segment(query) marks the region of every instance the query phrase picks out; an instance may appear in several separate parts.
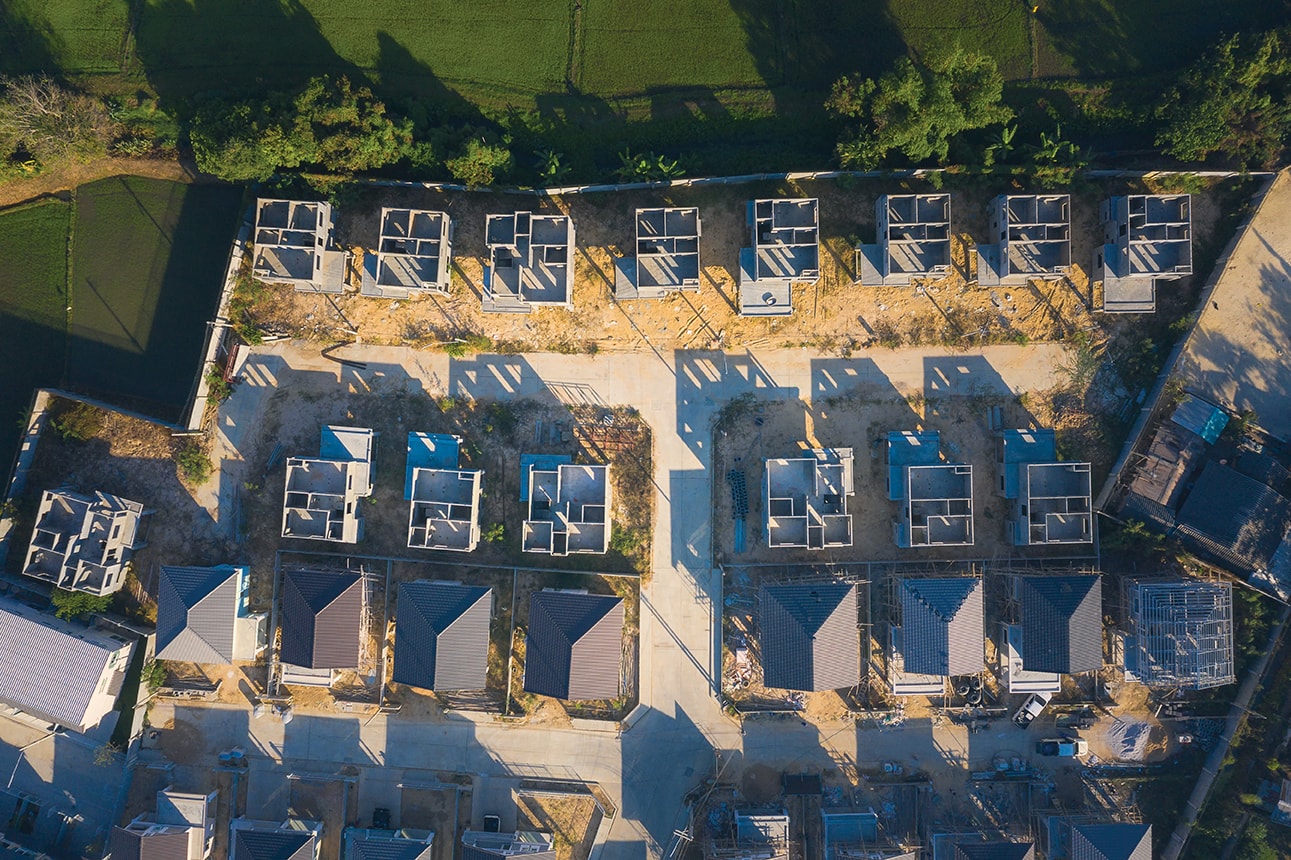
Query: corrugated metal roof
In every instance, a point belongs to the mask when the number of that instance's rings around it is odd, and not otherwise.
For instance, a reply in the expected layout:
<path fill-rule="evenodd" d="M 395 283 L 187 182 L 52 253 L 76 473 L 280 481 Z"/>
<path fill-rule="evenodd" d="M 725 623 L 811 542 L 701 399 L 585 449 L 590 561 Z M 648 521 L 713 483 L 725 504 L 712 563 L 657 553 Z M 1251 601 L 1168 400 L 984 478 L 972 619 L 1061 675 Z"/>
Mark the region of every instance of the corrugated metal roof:
<path fill-rule="evenodd" d="M 234 629 L 238 600 L 238 570 L 229 564 L 215 567 L 180 567 L 162 566 L 159 578 L 157 620 L 157 655 L 159 659 L 211 664 L 227 664 L 232 662 Z"/>
<path fill-rule="evenodd" d="M 285 663 L 317 669 L 334 668 L 356 668 L 359 661 L 364 595 L 362 577 L 354 572 L 289 569 L 283 575 L 280 659 Z"/>
<path fill-rule="evenodd" d="M 438 691 L 481 690 L 486 686 L 487 662 L 493 591 L 487 587 L 438 582 L 418 581 L 401 584 L 398 591 L 392 681 Z"/>
<path fill-rule="evenodd" d="M 232 860 L 313 860 L 315 836 L 312 832 L 288 830 L 279 830 L 267 831 L 247 829 L 238 829 L 234 833 Z"/>
<path fill-rule="evenodd" d="M 1188 393 L 1175 409 L 1171 417 L 1173 422 L 1199 436 L 1206 441 L 1212 444 L 1216 442 L 1229 421 L 1229 415 L 1219 407 Z"/>
<path fill-rule="evenodd" d="M 0 672 L 0 700 L 22 710 L 71 728 L 82 728 L 90 703 L 115 651 L 132 646 L 95 631 L 80 627 L 43 614 L 7 598 L 0 598 L 0 666 L 9 667 L 8 671 Z M 117 674 L 124 675 L 124 663 Z"/>
<path fill-rule="evenodd" d="M 112 860 L 188 860 L 189 844 L 189 835 L 187 829 L 173 829 L 168 832 L 159 832 L 146 834 L 115 826 L 110 841 L 110 851 Z"/>
<path fill-rule="evenodd" d="M 1175 519 L 1186 537 L 1197 538 L 1206 551 L 1216 545 L 1230 564 L 1237 560 L 1238 573 L 1267 568 L 1274 554 L 1286 536 L 1291 518 L 1291 502 L 1263 484 L 1215 461 L 1206 463 Z"/>
<path fill-rule="evenodd" d="M 500 857 L 512 856 L 502 851 L 495 851 L 469 844 L 463 846 L 463 860 L 496 860 Z M 556 860 L 556 853 L 552 851 L 539 851 L 541 852 L 526 853 L 522 854 L 523 860 Z"/>
<path fill-rule="evenodd" d="M 1111 823 L 1113 824 L 1081 825 L 1073 826 L 1071 840 L 1071 860 L 1152 860 L 1151 841 L 1151 825 L 1131 823 Z"/>
<path fill-rule="evenodd" d="M 764 685 L 773 688 L 806 691 L 820 691 L 854 686 L 858 683 L 860 672 L 859 644 L 856 587 L 847 583 L 828 582 L 763 586 L 761 593 L 761 638 Z"/>
<path fill-rule="evenodd" d="M 901 584 L 904 671 L 909 673 L 933 675 L 961 675 L 981 672 L 984 666 L 984 605 L 982 580 L 970 577 L 906 579 Z"/>
<path fill-rule="evenodd" d="M 416 841 L 391 835 L 374 836 L 365 831 L 353 829 L 346 832 L 345 860 L 431 860 L 433 846 L 422 841 Z"/>
<path fill-rule="evenodd" d="M 1033 843 L 1017 842 L 960 842 L 954 844 L 953 860 L 1035 860 L 1035 851 Z"/>
<path fill-rule="evenodd" d="M 1096 670 L 1103 666 L 1101 577 L 1096 575 L 1023 576 L 1019 582 L 1020 611 L 1023 634 L 1023 668 L 1030 671 L 1070 674 Z"/>
<path fill-rule="evenodd" d="M 623 601 L 617 597 L 554 591 L 542 591 L 531 594 L 526 649 L 524 691 L 571 700 L 616 698 L 621 693 L 622 632 L 624 615 Z"/>

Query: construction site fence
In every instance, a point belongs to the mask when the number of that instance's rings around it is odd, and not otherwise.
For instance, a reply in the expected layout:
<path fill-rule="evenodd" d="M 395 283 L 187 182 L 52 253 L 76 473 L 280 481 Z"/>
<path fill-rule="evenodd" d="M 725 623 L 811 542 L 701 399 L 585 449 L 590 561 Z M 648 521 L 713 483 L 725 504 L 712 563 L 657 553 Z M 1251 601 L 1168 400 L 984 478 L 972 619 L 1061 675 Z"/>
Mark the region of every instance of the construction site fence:
<path fill-rule="evenodd" d="M 445 192 L 471 192 L 540 197 L 551 197 L 584 194 L 677 189 L 746 184 L 773 181 L 795 182 L 837 179 L 895 179 L 953 175 L 955 171 L 945 168 L 920 168 L 905 170 L 867 171 L 832 170 L 746 174 L 731 176 L 701 177 L 622 183 L 602 183 L 535 188 L 519 187 L 476 187 L 459 183 L 369 178 L 354 179 L 357 184 L 380 187 L 413 188 Z M 1273 177 L 1271 172 L 1242 173 L 1237 171 L 1207 170 L 1087 170 L 1081 174 L 1089 178 L 1151 179 L 1172 176 L 1183 176 L 1210 179 L 1246 177 Z"/>

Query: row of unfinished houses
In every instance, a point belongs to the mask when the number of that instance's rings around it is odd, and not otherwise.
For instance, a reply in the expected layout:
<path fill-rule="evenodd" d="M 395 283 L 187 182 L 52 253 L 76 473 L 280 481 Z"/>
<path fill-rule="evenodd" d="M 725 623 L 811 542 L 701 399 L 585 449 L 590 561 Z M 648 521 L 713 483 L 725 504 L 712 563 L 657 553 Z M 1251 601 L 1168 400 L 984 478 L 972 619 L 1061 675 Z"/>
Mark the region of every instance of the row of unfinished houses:
<path fill-rule="evenodd" d="M 1004 832 L 963 832 L 945 823 L 929 823 L 926 833 L 913 835 L 892 832 L 891 822 L 911 813 L 907 810 L 822 806 L 818 817 L 819 855 L 823 860 L 1038 860 L 1152 860 L 1152 825 L 1135 822 L 1110 821 L 1100 817 L 1054 810 L 1037 815 L 1037 839 L 1023 839 Z M 794 822 L 795 804 L 788 802 L 780 808 L 739 808 L 714 815 L 721 832 L 713 833 L 711 824 L 703 845 L 705 860 L 784 860 L 803 855 L 800 847 L 792 844 L 796 830 L 804 829 L 805 822 Z M 813 788 L 820 793 L 820 777 L 785 775 L 786 801 L 797 800 Z"/>
<path fill-rule="evenodd" d="M 1157 284 L 1192 274 L 1190 195 L 1124 195 L 1104 200 L 1100 213 L 1105 235 L 1092 260 L 1092 279 L 1103 282 L 1103 311 L 1110 313 L 1154 312 Z M 569 215 L 520 212 L 486 215 L 482 307 L 485 312 L 526 313 L 543 306 L 572 307 L 576 226 Z M 793 313 L 792 286 L 817 282 L 820 277 L 820 228 L 818 199 L 757 199 L 747 203 L 746 221 L 750 242 L 739 254 L 739 314 L 747 316 L 785 316 Z M 990 203 L 990 241 L 975 246 L 977 284 L 988 286 L 1065 278 L 1072 266 L 1070 195 L 1007 194 L 995 197 Z M 876 204 L 877 242 L 856 248 L 855 270 L 861 286 L 904 286 L 945 277 L 952 272 L 951 194 L 881 195 Z M 332 207 L 326 203 L 263 199 L 258 202 L 255 234 L 254 275 L 265 282 L 290 284 L 303 292 L 342 293 L 346 253 L 335 247 Z M 365 253 L 359 293 L 374 297 L 401 298 L 426 292 L 446 294 L 450 290 L 453 224 L 447 212 L 384 208 L 374 253 Z M 700 289 L 700 214 L 694 206 L 637 209 L 634 253 L 617 258 L 614 291 L 617 299 L 646 299 Z"/>
<path fill-rule="evenodd" d="M 114 827 L 103 860 L 205 860 L 213 855 L 219 790 L 208 793 L 179 792 L 171 786 L 156 793 L 153 810 L 141 813 L 124 826 Z M 334 860 L 322 852 L 327 822 L 292 816 L 282 821 L 258 819 L 243 815 L 228 821 L 227 860 Z M 444 836 L 430 830 L 391 825 L 380 827 L 345 826 L 340 841 L 343 860 L 432 860 Z M 461 832 L 457 855 L 469 860 L 497 860 L 522 856 L 527 860 L 555 860 L 556 854 L 552 834 L 538 831 L 499 832 L 467 829 Z"/>
<path fill-rule="evenodd" d="M 954 679 L 994 672 L 1002 690 L 1012 694 L 1059 693 L 1063 677 L 1096 673 L 1111 665 L 1123 671 L 1125 679 L 1159 689 L 1208 689 L 1234 682 L 1232 592 L 1226 581 L 1157 576 L 1119 577 L 1119 606 L 1105 606 L 1103 574 L 1052 572 L 1031 574 L 894 575 L 878 585 L 835 579 L 763 583 L 757 595 L 754 646 L 760 658 L 763 688 L 814 693 L 855 688 L 866 675 L 864 630 L 874 628 L 884 653 L 873 663 L 892 695 L 941 697 L 954 687 Z M 866 614 L 872 598 L 877 622 Z M 1003 598 L 988 599 L 988 586 Z M 1116 620 L 1105 632 L 1105 615 Z"/>
<path fill-rule="evenodd" d="M 996 434 L 996 493 L 1013 502 L 1006 526 L 1012 544 L 1023 547 L 1093 543 L 1090 463 L 1058 460 L 1053 429 L 1014 429 Z M 891 431 L 886 435 L 887 497 L 898 505 L 893 524 L 893 540 L 901 548 L 965 546 L 975 543 L 973 465 L 947 461 L 941 449 L 939 432 L 932 430 Z M 766 459 L 763 486 L 765 538 L 769 547 L 817 550 L 852 546 L 852 517 L 847 500 L 854 495 L 854 457 L 852 448 L 827 448 L 805 450 L 799 457 Z"/>
<path fill-rule="evenodd" d="M 375 432 L 367 428 L 324 426 L 318 457 L 292 457 L 287 459 L 282 534 L 286 538 L 356 544 L 363 536 L 363 502 L 373 493 Z M 522 550 L 559 556 L 587 553 L 606 554 L 611 538 L 612 490 L 608 466 L 575 464 L 568 455 L 523 455 L 520 501 L 526 505 L 528 515 L 522 525 Z M 468 552 L 476 549 L 481 537 L 480 509 L 484 471 L 460 467 L 462 438 L 454 435 L 414 432 L 408 433 L 404 496 L 409 505 L 408 548 Z"/>

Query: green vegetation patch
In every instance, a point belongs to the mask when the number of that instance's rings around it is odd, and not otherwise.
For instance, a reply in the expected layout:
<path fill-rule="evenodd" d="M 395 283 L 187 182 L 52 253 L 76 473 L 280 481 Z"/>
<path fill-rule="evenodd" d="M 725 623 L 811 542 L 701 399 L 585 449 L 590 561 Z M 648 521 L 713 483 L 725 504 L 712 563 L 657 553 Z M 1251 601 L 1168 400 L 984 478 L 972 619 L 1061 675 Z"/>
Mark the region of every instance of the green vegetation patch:
<path fill-rule="evenodd" d="M 450 95 L 442 89 L 427 88 L 427 78 L 526 93 L 563 91 L 573 0 L 437 2 L 390 0 L 358 6 L 345 0 L 303 0 L 297 3 L 236 0 L 215 3 L 186 0 L 144 0 L 136 36 L 136 57 L 150 83 L 162 92 L 206 90 L 215 85 L 283 89 L 321 72 L 367 76 L 422 95 Z"/>
<path fill-rule="evenodd" d="M 0 73 L 23 73 L 35 71 L 61 72 L 69 74 L 96 74 L 121 72 L 125 49 L 130 9 L 130 0 L 5 0 L 0 6 Z"/>
<path fill-rule="evenodd" d="M 117 177 L 83 186 L 77 190 L 72 285 L 73 306 L 69 363 L 70 385 L 130 403 L 163 420 L 176 420 L 191 391 L 208 322 L 214 313 L 241 201 L 241 189 L 216 186 L 187 185 L 143 178 Z"/>
<path fill-rule="evenodd" d="M 0 366 L 5 370 L 0 375 L 0 458 L 6 470 L 19 436 L 19 421 L 29 406 L 33 387 L 58 385 L 61 380 L 67 343 L 67 253 L 71 208 L 65 201 L 51 200 L 0 211 Z"/>

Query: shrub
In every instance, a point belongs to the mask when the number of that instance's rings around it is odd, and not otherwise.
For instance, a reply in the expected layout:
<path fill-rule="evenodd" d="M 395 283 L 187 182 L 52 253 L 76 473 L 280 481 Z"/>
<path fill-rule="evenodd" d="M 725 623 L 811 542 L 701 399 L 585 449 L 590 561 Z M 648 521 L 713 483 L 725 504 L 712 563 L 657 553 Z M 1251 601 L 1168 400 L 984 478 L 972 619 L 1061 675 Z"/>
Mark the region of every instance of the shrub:
<path fill-rule="evenodd" d="M 166 684 L 167 674 L 164 664 L 160 660 L 153 659 L 146 664 L 143 668 L 141 679 L 150 691 L 154 691 Z"/>
<path fill-rule="evenodd" d="M 113 598 L 109 595 L 98 596 L 78 591 L 72 591 L 56 588 L 50 597 L 55 609 L 55 614 L 58 618 L 69 620 L 83 615 L 103 613 L 111 604 Z"/>
<path fill-rule="evenodd" d="M 491 525 L 483 531 L 482 538 L 486 543 L 497 543 L 505 540 L 505 527 L 503 523 L 499 522 Z"/>
<path fill-rule="evenodd" d="M 209 404 L 215 405 L 227 398 L 232 392 L 232 386 L 225 378 L 222 370 L 217 366 L 212 368 L 206 373 L 205 380 L 208 386 L 207 400 Z"/>
<path fill-rule="evenodd" d="M 197 441 L 190 439 L 184 441 L 179 448 L 174 457 L 180 476 L 189 483 L 199 485 L 205 482 L 210 476 L 213 470 L 213 465 L 202 445 Z"/>
<path fill-rule="evenodd" d="M 453 177 L 470 187 L 487 187 L 506 178 L 514 166 L 514 158 L 509 149 L 501 144 L 491 144 L 479 137 L 472 137 L 466 143 L 459 155 L 446 161 L 445 165 Z"/>
<path fill-rule="evenodd" d="M 0 78 L 0 157 L 18 151 L 26 152 L 45 165 L 66 160 L 84 160 L 103 155 L 113 136 L 114 123 L 103 104 L 97 99 L 62 87 L 47 76 L 25 76 L 16 78 Z"/>
<path fill-rule="evenodd" d="M 102 428 L 103 418 L 102 413 L 98 408 L 79 402 L 52 419 L 50 424 L 63 440 L 83 442 L 97 435 Z"/>

